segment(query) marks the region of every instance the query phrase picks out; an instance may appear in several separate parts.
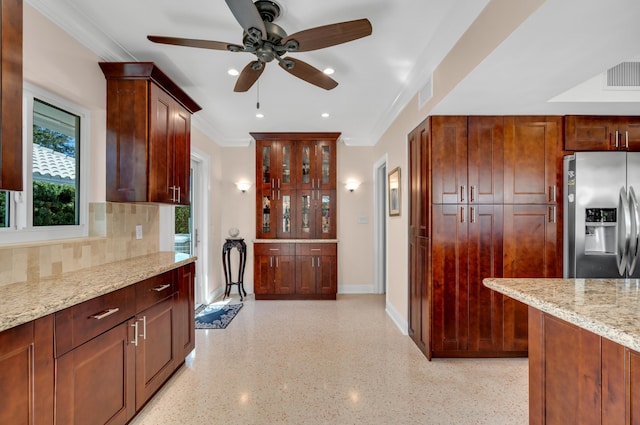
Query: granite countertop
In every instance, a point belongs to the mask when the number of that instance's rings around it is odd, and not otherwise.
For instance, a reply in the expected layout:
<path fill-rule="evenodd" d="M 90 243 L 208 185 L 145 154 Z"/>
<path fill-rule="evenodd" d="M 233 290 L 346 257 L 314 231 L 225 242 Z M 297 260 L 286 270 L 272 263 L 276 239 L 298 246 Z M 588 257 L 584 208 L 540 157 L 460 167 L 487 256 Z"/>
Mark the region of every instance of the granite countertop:
<path fill-rule="evenodd" d="M 486 278 L 483 282 L 485 286 L 544 312 L 592 332 L 636 351 L 640 351 L 640 279 L 541 279 L 528 278 L 512 279 Z"/>
<path fill-rule="evenodd" d="M 66 273 L 57 278 L 51 278 L 34 281 L 14 283 L 9 285 L 0 286 L 0 331 L 14 327 L 88 300 L 195 261 L 197 258 L 173 252 L 160 252 L 152 254 L 141 256 L 126 260 Z"/>

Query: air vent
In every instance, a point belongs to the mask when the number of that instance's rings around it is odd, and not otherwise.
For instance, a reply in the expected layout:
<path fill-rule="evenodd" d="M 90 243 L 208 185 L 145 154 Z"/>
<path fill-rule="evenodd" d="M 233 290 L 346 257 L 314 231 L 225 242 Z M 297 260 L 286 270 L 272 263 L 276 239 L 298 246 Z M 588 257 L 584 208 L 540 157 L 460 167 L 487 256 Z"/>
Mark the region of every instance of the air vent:
<path fill-rule="evenodd" d="M 640 62 L 623 62 L 607 71 L 607 87 L 640 87 Z"/>
<path fill-rule="evenodd" d="M 426 83 L 419 92 L 419 109 L 421 108 L 432 98 L 433 94 L 432 80 L 432 76 L 431 75 Z"/>

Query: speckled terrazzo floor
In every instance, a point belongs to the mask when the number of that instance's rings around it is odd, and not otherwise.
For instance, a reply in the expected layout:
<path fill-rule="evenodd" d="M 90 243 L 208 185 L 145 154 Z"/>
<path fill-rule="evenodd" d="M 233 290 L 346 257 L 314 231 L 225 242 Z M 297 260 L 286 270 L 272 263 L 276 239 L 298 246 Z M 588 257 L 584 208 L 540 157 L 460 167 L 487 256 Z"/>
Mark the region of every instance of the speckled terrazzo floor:
<path fill-rule="evenodd" d="M 429 363 L 409 338 L 401 333 L 385 312 L 384 295 L 343 295 L 334 301 L 254 301 L 251 297 L 225 330 L 196 330 L 196 349 L 166 385 L 130 424 L 134 425 L 247 424 L 467 424 L 516 425 L 528 423 L 528 368 L 526 359 L 437 359 Z"/>

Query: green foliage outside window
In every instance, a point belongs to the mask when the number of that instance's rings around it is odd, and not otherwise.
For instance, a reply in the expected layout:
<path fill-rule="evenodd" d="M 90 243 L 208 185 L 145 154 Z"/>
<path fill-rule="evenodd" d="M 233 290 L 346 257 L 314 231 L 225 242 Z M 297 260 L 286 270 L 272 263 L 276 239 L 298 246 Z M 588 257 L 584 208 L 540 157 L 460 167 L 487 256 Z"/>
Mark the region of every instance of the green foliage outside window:
<path fill-rule="evenodd" d="M 190 221 L 190 206 L 177 206 L 175 209 L 175 234 L 189 234 L 190 232 L 189 219 Z"/>
<path fill-rule="evenodd" d="M 0 228 L 7 227 L 8 227 L 9 224 L 7 218 L 7 207 L 8 203 L 7 199 L 8 195 L 8 192 L 4 191 L 0 191 Z"/>
<path fill-rule="evenodd" d="M 50 182 L 33 181 L 33 226 L 39 226 L 62 225 L 76 225 L 75 186 L 73 185 L 49 183 Z"/>

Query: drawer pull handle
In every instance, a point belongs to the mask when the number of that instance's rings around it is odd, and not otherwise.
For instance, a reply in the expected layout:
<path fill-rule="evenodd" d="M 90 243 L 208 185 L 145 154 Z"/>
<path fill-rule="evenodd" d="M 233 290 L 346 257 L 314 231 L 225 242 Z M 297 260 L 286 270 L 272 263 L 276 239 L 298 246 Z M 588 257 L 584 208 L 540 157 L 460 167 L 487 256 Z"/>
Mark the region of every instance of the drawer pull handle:
<path fill-rule="evenodd" d="M 103 311 L 94 315 L 90 316 L 90 318 L 100 320 L 118 312 L 120 308 L 112 308 Z"/>
<path fill-rule="evenodd" d="M 311 251 L 321 251 L 321 249 L 317 248 L 312 248 Z"/>
<path fill-rule="evenodd" d="M 137 321 L 129 325 L 134 328 L 134 340 L 132 341 L 130 341 L 130 343 L 137 347 L 138 345 L 138 323 Z"/>
<path fill-rule="evenodd" d="M 161 292 L 170 287 L 172 285 L 170 284 L 166 284 L 152 288 L 152 290 L 157 292 Z"/>
<path fill-rule="evenodd" d="M 278 251 L 281 249 L 277 248 L 271 248 L 268 250 L 273 251 Z"/>

